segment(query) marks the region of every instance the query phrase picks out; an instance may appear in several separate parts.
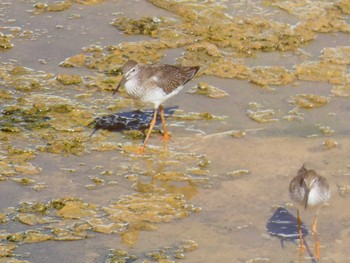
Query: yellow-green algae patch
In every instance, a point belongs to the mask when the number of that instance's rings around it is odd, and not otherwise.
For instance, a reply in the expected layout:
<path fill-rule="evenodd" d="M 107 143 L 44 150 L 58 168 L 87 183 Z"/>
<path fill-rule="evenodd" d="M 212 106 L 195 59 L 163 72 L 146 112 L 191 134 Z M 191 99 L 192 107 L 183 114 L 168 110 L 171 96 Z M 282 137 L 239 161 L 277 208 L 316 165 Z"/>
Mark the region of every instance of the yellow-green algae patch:
<path fill-rule="evenodd" d="M 19 184 L 23 185 L 27 185 L 34 184 L 36 181 L 32 179 L 26 178 L 12 178 L 12 180 Z"/>
<path fill-rule="evenodd" d="M 246 132 L 241 130 L 233 130 L 230 134 L 231 137 L 236 138 L 242 138 L 246 136 Z"/>
<path fill-rule="evenodd" d="M 170 117 L 176 120 L 223 120 L 226 118 L 223 116 L 216 116 L 208 112 L 199 113 L 193 112 L 191 112 L 187 113 L 182 110 L 178 110 L 178 109 L 174 111 L 173 115 Z"/>
<path fill-rule="evenodd" d="M 5 243 L 0 243 L 0 261 L 1 263 L 1 258 L 10 257 L 12 257 L 14 254 L 14 250 L 18 247 L 15 244 L 11 243 L 3 244 Z"/>
<path fill-rule="evenodd" d="M 137 20 L 136 20 L 129 18 L 123 17 L 119 17 L 121 18 L 116 18 L 111 24 L 116 27 L 120 30 L 127 34 L 141 34 L 150 35 L 154 34 L 154 31 L 161 27 L 166 27 L 174 24 L 174 21 L 164 17 L 145 17 L 141 19 Z"/>
<path fill-rule="evenodd" d="M 252 83 L 263 86 L 276 85 L 285 85 L 290 83 L 294 81 L 294 75 L 283 67 L 281 66 L 274 66 L 272 67 L 254 67 L 251 72 L 249 79 Z"/>
<path fill-rule="evenodd" d="M 309 0 L 299 1 L 293 1 L 274 0 L 265 2 L 271 2 L 271 4 L 285 10 L 294 15 L 297 15 L 304 20 L 298 25 L 306 30 L 311 30 L 315 32 L 335 32 L 340 31 L 350 33 L 350 26 L 343 18 L 342 14 L 343 10 L 346 12 L 348 4 L 340 1 L 335 2 L 325 1 L 313 1 Z"/>
<path fill-rule="evenodd" d="M 316 81 L 321 81 L 328 82 L 334 84 L 342 84 L 347 82 L 346 71 L 346 65 L 339 65 L 328 62 L 321 61 L 309 61 L 295 66 L 295 74 L 297 78 L 301 80 Z"/>
<path fill-rule="evenodd" d="M 349 65 L 350 63 L 350 46 L 339 46 L 341 47 L 329 48 L 324 48 L 322 51 L 321 59 L 325 61 L 326 61 L 337 64 Z"/>
<path fill-rule="evenodd" d="M 13 97 L 13 93 L 11 91 L 7 90 L 0 90 L 0 99 L 12 99 Z"/>
<path fill-rule="evenodd" d="M 350 186 L 349 184 L 345 184 L 345 185 L 338 186 L 338 190 L 339 194 L 343 197 L 346 197 L 350 192 Z"/>
<path fill-rule="evenodd" d="M 57 215 L 65 219 L 78 219 L 84 217 L 92 217 L 96 214 L 94 211 L 96 208 L 96 206 L 86 203 L 83 202 L 79 200 L 70 200 L 72 201 L 67 201 L 63 204 L 65 205 L 57 211 Z"/>
<path fill-rule="evenodd" d="M 65 85 L 70 85 L 79 84 L 83 82 L 82 77 L 78 75 L 62 74 L 58 74 L 56 80 Z"/>
<path fill-rule="evenodd" d="M 68 58 L 62 62 L 61 61 L 60 66 L 65 67 L 80 67 L 84 66 L 87 60 L 87 56 L 84 54 L 79 54 Z"/>
<path fill-rule="evenodd" d="M 336 5 L 344 14 L 350 14 L 350 2 L 347 0 L 341 0 L 337 2 Z"/>
<path fill-rule="evenodd" d="M 221 98 L 229 96 L 230 95 L 226 92 L 220 89 L 210 85 L 207 83 L 203 82 L 199 82 L 197 86 L 191 88 L 186 91 L 187 93 L 194 94 L 202 95 L 206 96 L 210 98 Z"/>
<path fill-rule="evenodd" d="M 31 243 L 42 242 L 50 240 L 54 239 L 53 238 L 51 235 L 43 233 L 43 232 L 36 230 L 26 230 L 28 231 L 24 231 L 10 234 L 5 238 L 8 240 L 14 242 Z"/>
<path fill-rule="evenodd" d="M 292 101 L 296 106 L 300 108 L 304 108 L 311 109 L 320 107 L 328 103 L 330 101 L 329 100 L 327 97 L 313 94 L 297 94 L 292 100 Z"/>
<path fill-rule="evenodd" d="M 335 141 L 331 139 L 328 139 L 324 141 L 323 144 L 324 149 L 328 149 L 326 150 L 331 149 L 337 147 L 338 143 Z"/>
<path fill-rule="evenodd" d="M 187 217 L 190 213 L 196 211 L 196 210 L 193 206 L 188 204 L 181 195 L 176 195 L 169 193 L 137 193 L 132 195 L 121 196 L 118 201 L 114 202 L 108 207 L 104 207 L 103 209 L 109 216 L 111 220 L 117 223 L 127 222 L 129 225 L 131 224 L 154 223 L 169 222 L 174 219 Z"/>
<path fill-rule="evenodd" d="M 343 97 L 349 97 L 350 95 L 350 84 L 346 84 L 348 85 L 339 85 L 333 86 L 332 90 L 331 91 L 332 94 L 336 96 Z"/>
<path fill-rule="evenodd" d="M 61 1 L 57 1 L 52 3 L 37 3 L 33 6 L 38 10 L 40 10 L 50 12 L 58 12 L 63 11 L 71 7 L 71 6 L 73 2 L 69 0 L 65 0 Z"/>
<path fill-rule="evenodd" d="M 115 263 L 128 262 L 132 262 L 136 260 L 144 260 L 141 262 L 148 263 L 152 262 L 165 263 L 180 262 L 179 260 L 186 258 L 186 254 L 195 250 L 198 248 L 198 244 L 194 240 L 186 239 L 178 243 L 169 245 L 143 252 L 143 254 L 138 256 L 129 254 L 128 252 L 120 249 L 113 249 L 109 250 L 105 263 Z"/>
<path fill-rule="evenodd" d="M 117 18 L 112 24 L 116 26 L 126 34 L 143 34 L 150 35 L 154 40 L 136 42 L 122 43 L 117 46 L 106 47 L 106 52 L 100 47 L 85 48 L 84 53 L 67 59 L 67 66 L 80 66 L 84 63 L 87 68 L 93 68 L 106 72 L 118 72 L 127 59 L 133 59 L 143 63 L 157 62 L 163 55 L 165 50 L 171 48 L 184 48 L 185 52 L 177 61 L 184 65 L 201 65 L 201 70 L 198 75 L 209 74 L 227 78 L 237 78 L 248 79 L 257 84 L 265 86 L 270 84 L 281 85 L 292 82 L 294 78 L 293 74 L 282 67 L 276 67 L 266 68 L 264 73 L 257 69 L 251 69 L 234 59 L 243 56 L 250 56 L 259 51 L 269 52 L 276 51 L 296 50 L 315 38 L 317 32 L 334 32 L 339 31 L 348 32 L 348 25 L 342 19 L 339 3 L 315 4 L 317 8 L 312 10 L 313 15 L 308 14 L 311 2 L 307 1 L 296 6 L 302 10 L 299 14 L 301 21 L 296 26 L 285 23 L 277 22 L 261 17 L 232 17 L 226 14 L 226 6 L 222 3 L 192 3 L 184 1 L 175 2 L 164 0 L 154 0 L 150 3 L 179 15 L 180 19 L 171 19 L 152 17 L 145 17 L 138 20 L 122 17 Z M 292 12 L 294 5 L 289 6 L 281 1 L 265 1 L 270 4 Z M 297 70 L 296 76 L 301 79 L 309 79 L 317 73 L 316 71 L 306 76 Z M 68 62 L 77 58 L 78 62 Z M 324 73 L 318 74 L 324 79 Z"/>
<path fill-rule="evenodd" d="M 4 35 L 4 34 L 0 32 L 0 50 L 3 49 L 9 49 L 13 47 L 13 45 L 10 40 L 10 36 L 6 35 Z"/>
<path fill-rule="evenodd" d="M 261 105 L 257 103 L 251 102 L 249 105 L 250 109 L 247 110 L 247 114 L 249 118 L 257 122 L 261 123 L 274 122 L 279 121 L 279 119 L 275 118 L 274 119 L 275 113 L 276 112 L 272 109 L 261 109 L 262 106 Z"/>
<path fill-rule="evenodd" d="M 56 222 L 58 220 L 49 217 L 41 216 L 43 215 L 24 213 L 18 213 L 16 217 L 17 220 L 23 224 L 30 225 L 47 224 Z"/>

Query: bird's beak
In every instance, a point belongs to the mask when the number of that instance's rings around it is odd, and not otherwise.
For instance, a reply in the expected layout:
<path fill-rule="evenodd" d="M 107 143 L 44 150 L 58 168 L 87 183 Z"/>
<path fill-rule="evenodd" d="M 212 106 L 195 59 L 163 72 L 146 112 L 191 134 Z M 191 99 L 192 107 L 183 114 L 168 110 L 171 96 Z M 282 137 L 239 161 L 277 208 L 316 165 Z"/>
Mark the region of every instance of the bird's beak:
<path fill-rule="evenodd" d="M 305 202 L 305 211 L 307 208 L 308 204 L 309 192 L 310 194 L 310 190 L 307 186 L 305 194 L 306 195 Z"/>
<path fill-rule="evenodd" d="M 112 95 L 114 96 L 115 94 L 119 89 L 119 88 L 125 84 L 125 77 L 123 76 L 122 80 L 119 82 L 117 88 L 114 90 Z"/>

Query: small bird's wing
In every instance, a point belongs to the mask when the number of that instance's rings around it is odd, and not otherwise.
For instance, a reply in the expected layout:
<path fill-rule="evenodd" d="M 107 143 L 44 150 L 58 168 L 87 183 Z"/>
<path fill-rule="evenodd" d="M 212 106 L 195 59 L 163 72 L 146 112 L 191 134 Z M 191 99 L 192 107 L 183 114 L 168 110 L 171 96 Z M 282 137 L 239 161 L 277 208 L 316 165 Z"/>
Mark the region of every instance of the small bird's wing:
<path fill-rule="evenodd" d="M 156 74 L 149 78 L 147 79 L 151 82 L 153 81 L 158 87 L 163 89 L 165 93 L 169 94 L 170 93 L 175 90 L 179 87 L 184 85 L 193 78 L 196 73 L 197 73 L 199 69 L 198 65 L 197 67 L 181 67 L 169 65 L 155 65 L 163 67 L 160 71 L 159 69 Z"/>

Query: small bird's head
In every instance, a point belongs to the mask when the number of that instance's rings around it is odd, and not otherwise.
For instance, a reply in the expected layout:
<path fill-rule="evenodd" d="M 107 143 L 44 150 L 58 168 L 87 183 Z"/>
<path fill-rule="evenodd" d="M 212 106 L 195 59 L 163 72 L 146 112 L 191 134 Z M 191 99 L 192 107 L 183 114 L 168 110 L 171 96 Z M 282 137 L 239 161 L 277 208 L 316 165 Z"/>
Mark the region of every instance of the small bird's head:
<path fill-rule="evenodd" d="M 302 181 L 301 183 L 303 186 L 305 190 L 305 209 L 307 209 L 309 197 L 310 192 L 315 184 L 318 180 L 318 177 L 317 173 L 313 170 L 306 170 L 306 171 L 303 177 L 302 176 Z"/>
<path fill-rule="evenodd" d="M 303 182 L 307 188 L 308 189 L 310 190 L 317 181 L 318 179 L 317 173 L 313 170 L 308 170 L 304 177 L 303 178 Z"/>
<path fill-rule="evenodd" d="M 122 80 L 119 83 L 116 89 L 114 90 L 113 95 L 118 91 L 120 87 L 124 85 L 127 81 L 131 79 L 138 74 L 139 68 L 139 66 L 137 62 L 133 60 L 128 60 L 123 66 L 122 68 L 123 76 Z"/>
<path fill-rule="evenodd" d="M 137 62 L 133 60 L 128 60 L 124 65 L 122 69 L 124 76 L 122 77 L 126 79 L 125 83 L 128 79 L 129 80 L 134 77 L 134 76 L 138 74 L 139 68 L 139 66 Z"/>

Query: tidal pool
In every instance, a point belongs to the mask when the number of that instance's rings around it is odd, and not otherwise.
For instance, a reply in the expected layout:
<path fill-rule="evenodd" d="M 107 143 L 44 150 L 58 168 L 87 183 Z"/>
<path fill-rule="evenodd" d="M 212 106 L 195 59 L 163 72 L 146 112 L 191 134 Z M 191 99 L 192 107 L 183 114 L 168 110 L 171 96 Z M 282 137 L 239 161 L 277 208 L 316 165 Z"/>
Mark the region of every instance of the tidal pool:
<path fill-rule="evenodd" d="M 167 0 L 131 1 L 44 1 L 25 0 L 2 2 L 0 9 L 0 262 L 82 262 L 299 262 L 298 238 L 272 232 L 268 225 L 278 208 L 285 208 L 291 219 L 297 215 L 288 197 L 288 184 L 303 164 L 327 178 L 331 188 L 330 203 L 320 211 L 318 228 L 321 247 L 321 262 L 347 262 L 350 243 L 350 213 L 347 208 L 350 196 L 349 124 L 350 66 L 350 6 L 348 1 L 175 1 Z M 167 101 L 165 107 L 179 107 L 167 121 L 172 137 L 165 148 L 160 133 L 153 133 L 144 155 L 135 154 L 143 131 L 137 134 L 116 132 L 100 129 L 94 133 L 90 124 L 95 118 L 140 108 L 149 109 L 151 105 L 143 105 L 128 98 L 123 90 L 113 97 L 112 93 L 121 78 L 120 68 L 130 58 L 142 63 L 164 63 L 201 66 L 199 73 L 180 94 Z M 314 213 L 302 211 L 308 249 L 301 258 L 301 262 L 313 262 L 314 242 L 310 229 Z M 295 229 L 296 221 L 286 227 Z"/>

